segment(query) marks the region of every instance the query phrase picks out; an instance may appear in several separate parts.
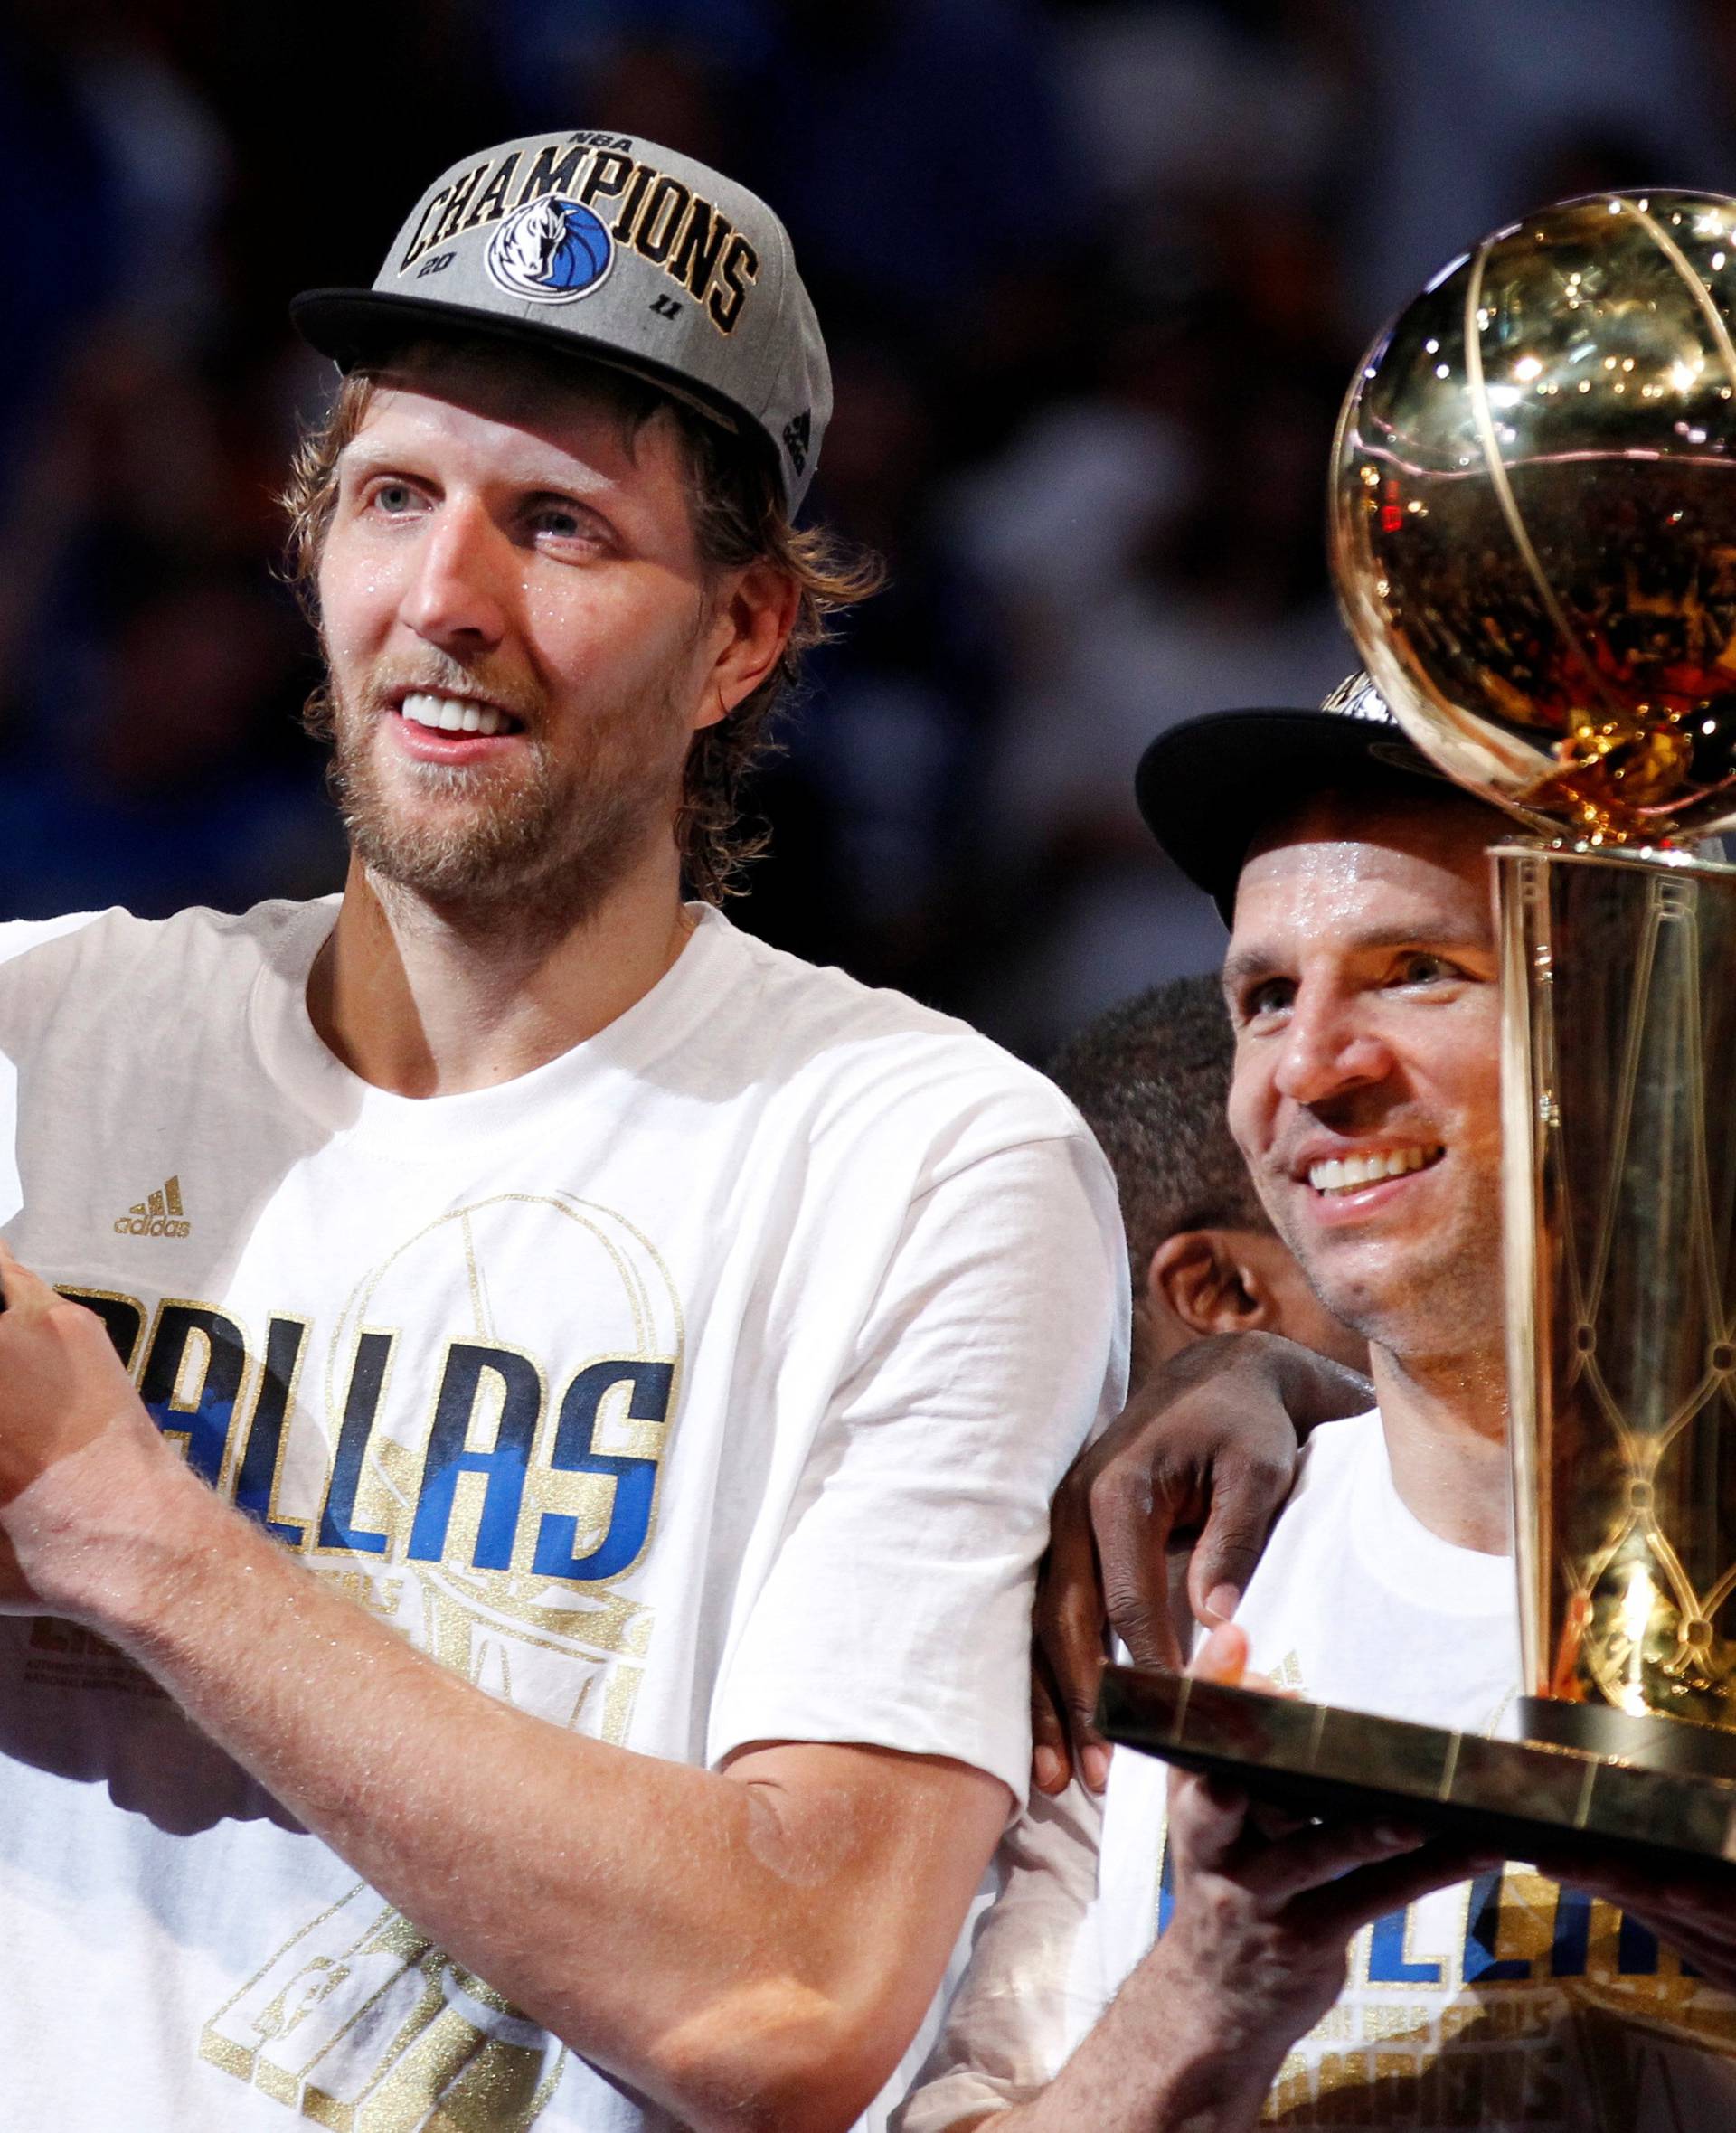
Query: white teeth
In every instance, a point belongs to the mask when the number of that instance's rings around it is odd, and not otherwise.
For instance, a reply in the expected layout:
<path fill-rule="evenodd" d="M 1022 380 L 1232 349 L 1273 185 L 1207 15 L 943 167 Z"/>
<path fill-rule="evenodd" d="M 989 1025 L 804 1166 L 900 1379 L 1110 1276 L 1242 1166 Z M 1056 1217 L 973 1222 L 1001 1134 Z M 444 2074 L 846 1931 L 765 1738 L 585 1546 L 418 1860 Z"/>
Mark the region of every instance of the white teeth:
<path fill-rule="evenodd" d="M 1352 1191 L 1388 1177 L 1397 1176 L 1424 1167 L 1442 1152 L 1439 1146 L 1402 1149 L 1317 1162 L 1309 1167 L 1308 1181 L 1312 1188 L 1323 1194 Z"/>
<path fill-rule="evenodd" d="M 402 714 L 413 722 L 435 730 L 493 736 L 505 730 L 509 722 L 505 716 L 490 706 L 477 703 L 473 700 L 451 698 L 427 693 L 414 693 L 406 696 L 401 704 Z"/>

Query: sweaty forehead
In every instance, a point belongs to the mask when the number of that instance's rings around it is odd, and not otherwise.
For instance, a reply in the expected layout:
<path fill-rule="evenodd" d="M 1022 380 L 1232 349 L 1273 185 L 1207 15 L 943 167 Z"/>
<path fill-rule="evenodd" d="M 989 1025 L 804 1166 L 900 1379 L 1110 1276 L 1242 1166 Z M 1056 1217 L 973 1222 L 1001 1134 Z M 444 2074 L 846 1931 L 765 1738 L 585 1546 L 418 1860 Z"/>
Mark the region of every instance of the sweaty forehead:
<path fill-rule="evenodd" d="M 675 460 L 675 427 L 665 407 L 646 411 L 634 404 L 634 388 L 593 366 L 568 365 L 564 371 L 505 352 L 465 350 L 435 345 L 410 349 L 379 373 L 357 432 L 358 443 L 384 428 L 456 441 L 486 442 L 495 451 L 517 447 L 520 457 L 556 455 L 622 471 L 643 461 Z"/>
<path fill-rule="evenodd" d="M 1384 802 L 1332 795 L 1316 797 L 1270 825 L 1250 849 L 1238 882 L 1233 943 L 1240 949 L 1254 935 L 1328 939 L 1410 932 L 1469 940 L 1493 939 L 1492 890 L 1486 851 L 1505 834 L 1503 817 L 1465 796 L 1445 791 Z"/>

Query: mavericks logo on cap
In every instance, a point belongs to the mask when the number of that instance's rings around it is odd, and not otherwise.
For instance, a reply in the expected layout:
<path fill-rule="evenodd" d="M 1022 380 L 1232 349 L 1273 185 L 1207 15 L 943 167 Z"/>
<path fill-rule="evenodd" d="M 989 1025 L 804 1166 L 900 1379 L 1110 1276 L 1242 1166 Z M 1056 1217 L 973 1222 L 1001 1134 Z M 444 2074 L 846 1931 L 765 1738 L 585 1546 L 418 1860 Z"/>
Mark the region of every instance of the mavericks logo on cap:
<path fill-rule="evenodd" d="M 486 247 L 486 265 L 492 280 L 508 294 L 530 300 L 561 304 L 587 295 L 605 279 L 613 260 L 613 244 L 604 223 L 588 206 L 552 193 L 524 203 L 503 221 Z"/>
<path fill-rule="evenodd" d="M 558 305 L 588 294 L 609 276 L 617 252 L 635 255 L 663 271 L 673 286 L 650 310 L 665 320 L 681 317 L 684 298 L 697 304 L 720 335 L 733 334 L 761 271 L 760 251 L 722 209 L 672 173 L 635 155 L 636 142 L 612 136 L 577 134 L 509 145 L 458 171 L 424 198 L 395 269 L 388 265 L 377 288 L 440 270 L 452 263 L 454 241 L 486 231 L 486 269 L 494 286 L 514 298 Z M 762 203 L 750 206 L 777 229 Z"/>

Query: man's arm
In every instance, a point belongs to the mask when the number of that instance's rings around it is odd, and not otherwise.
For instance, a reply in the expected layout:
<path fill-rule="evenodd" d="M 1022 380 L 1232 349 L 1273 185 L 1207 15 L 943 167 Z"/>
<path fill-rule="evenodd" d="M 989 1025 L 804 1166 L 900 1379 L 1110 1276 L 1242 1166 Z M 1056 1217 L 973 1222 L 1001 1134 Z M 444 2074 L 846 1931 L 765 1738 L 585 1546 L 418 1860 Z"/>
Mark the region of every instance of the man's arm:
<path fill-rule="evenodd" d="M 62 1614 L 93 1628 L 134 1656 L 216 1741 L 423 1930 L 577 2050 L 698 2128 L 847 2128 L 886 2078 L 939 1978 L 954 1932 L 1005 1819 L 1009 1794 L 995 1779 L 955 1763 L 860 1747 L 772 1743 L 743 1750 L 722 1774 L 637 1755 L 561 1730 L 490 1698 L 418 1654 L 394 1632 L 326 1588 L 209 1491 L 157 1434 L 94 1317 L 60 1299 L 0 1250 L 0 1609 Z"/>
<path fill-rule="evenodd" d="M 1293 1483 L 1298 1438 L 1321 1422 L 1366 1411 L 1373 1399 L 1367 1380 L 1295 1343 L 1269 1334 L 1250 1333 L 1204 1339 L 1176 1355 L 1138 1386 L 1121 1415 L 1076 1458 L 1054 1499 L 1050 1548 L 1040 1576 L 1036 1606 L 1038 1652 L 1033 1687 L 1033 1776 L 1041 1790 L 1059 1793 L 1077 1767 L 1094 1791 L 1106 1782 L 1109 1751 L 1092 1718 L 1109 1631 L 1123 1640 L 1135 1665 L 1178 1669 L 1183 1663 L 1170 1617 L 1166 1551 L 1174 1535 L 1195 1534 L 1187 1588 L 1195 1617 L 1208 1627 L 1231 1614 L 1260 1555 L 1270 1524 Z"/>

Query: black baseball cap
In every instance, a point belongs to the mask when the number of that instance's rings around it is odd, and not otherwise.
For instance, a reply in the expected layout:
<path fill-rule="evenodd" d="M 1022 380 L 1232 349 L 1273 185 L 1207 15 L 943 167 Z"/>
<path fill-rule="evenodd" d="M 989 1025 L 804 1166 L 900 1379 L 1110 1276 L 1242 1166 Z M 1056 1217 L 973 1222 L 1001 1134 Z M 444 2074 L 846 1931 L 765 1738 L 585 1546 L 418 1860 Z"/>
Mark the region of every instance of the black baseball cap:
<path fill-rule="evenodd" d="M 767 447 L 792 516 L 811 481 L 833 403 L 826 346 L 782 222 L 759 196 L 697 161 L 637 137 L 584 130 L 520 137 L 465 157 L 430 183 L 410 211 L 371 288 L 308 289 L 292 300 L 290 316 L 302 336 L 344 369 L 385 359 L 412 339 L 428 335 L 515 341 L 625 369 Z"/>
<path fill-rule="evenodd" d="M 1335 781 L 1390 773 L 1442 782 L 1440 774 L 1410 742 L 1365 672 L 1349 675 L 1317 708 L 1260 708 L 1218 712 L 1185 722 L 1160 735 L 1144 750 L 1136 776 L 1136 794 L 1142 815 L 1167 855 L 1188 878 L 1212 896 L 1226 925 L 1231 924 L 1237 883 L 1247 853 L 1269 820 L 1314 790 L 1329 788 Z"/>

